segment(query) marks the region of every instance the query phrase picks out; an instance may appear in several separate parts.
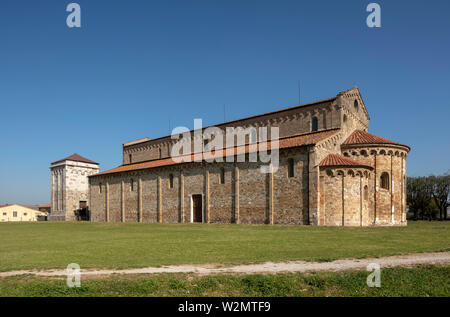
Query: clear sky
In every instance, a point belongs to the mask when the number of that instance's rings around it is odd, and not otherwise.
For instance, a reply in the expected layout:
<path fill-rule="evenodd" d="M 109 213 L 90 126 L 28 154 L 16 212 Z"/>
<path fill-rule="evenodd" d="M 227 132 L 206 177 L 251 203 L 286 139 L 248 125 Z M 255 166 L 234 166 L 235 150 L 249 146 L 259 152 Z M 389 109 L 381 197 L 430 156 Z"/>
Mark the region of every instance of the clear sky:
<path fill-rule="evenodd" d="M 226 121 L 298 104 L 298 80 L 301 80 L 301 103 L 332 97 L 339 92 L 358 85 L 371 117 L 369 132 L 412 146 L 408 161 L 408 174 L 412 176 L 445 173 L 450 167 L 449 125 L 450 111 L 450 1 L 375 1 L 381 5 L 381 28 L 368 28 L 366 7 L 371 1 L 350 0 L 340 1 L 187 0 L 171 1 L 80 0 L 82 28 L 67 28 L 65 7 L 72 1 L 56 0 L 0 0 L 0 203 L 49 203 L 49 164 L 74 152 L 100 163 L 102 171 L 121 164 L 122 143 L 146 136 L 154 138 L 169 134 L 169 125 L 193 127 L 193 118 L 202 118 L 206 125 L 223 122 L 226 103 Z"/>

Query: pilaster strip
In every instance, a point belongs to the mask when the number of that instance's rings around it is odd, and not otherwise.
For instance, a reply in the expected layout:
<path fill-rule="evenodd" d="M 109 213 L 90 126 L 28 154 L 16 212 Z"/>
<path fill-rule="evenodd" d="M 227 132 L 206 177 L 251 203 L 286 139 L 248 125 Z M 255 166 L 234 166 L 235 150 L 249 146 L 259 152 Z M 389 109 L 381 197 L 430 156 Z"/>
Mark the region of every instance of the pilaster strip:
<path fill-rule="evenodd" d="M 184 173 L 182 169 L 180 172 L 180 205 L 181 217 L 180 222 L 184 223 L 185 221 L 185 212 L 184 193 Z"/>
<path fill-rule="evenodd" d="M 210 185 L 209 183 L 210 179 L 209 175 L 209 171 L 207 167 L 205 167 L 205 206 L 206 222 L 209 223 L 210 223 L 210 214 L 209 201 L 210 195 L 209 191 Z"/>
<path fill-rule="evenodd" d="M 109 183 L 107 180 L 106 185 L 106 191 L 105 189 L 106 195 L 106 203 L 106 222 L 109 222 L 110 220 L 110 215 L 109 198 Z"/>
<path fill-rule="evenodd" d="M 143 205 L 142 188 L 142 179 L 143 178 L 139 177 L 138 184 L 138 199 L 139 217 L 139 222 L 142 223 L 143 221 Z"/>
<path fill-rule="evenodd" d="M 121 218 L 122 222 L 125 222 L 126 218 L 125 220 L 125 185 L 123 179 L 121 182 Z"/>
<path fill-rule="evenodd" d="M 158 193 L 157 193 L 158 211 L 158 222 L 162 223 L 162 189 L 161 187 L 162 183 L 161 176 L 158 176 L 158 180 L 157 189 Z"/>
<path fill-rule="evenodd" d="M 240 219 L 239 218 L 239 207 L 240 209 L 239 202 L 239 168 L 237 164 L 235 167 L 235 223 L 239 223 Z"/>

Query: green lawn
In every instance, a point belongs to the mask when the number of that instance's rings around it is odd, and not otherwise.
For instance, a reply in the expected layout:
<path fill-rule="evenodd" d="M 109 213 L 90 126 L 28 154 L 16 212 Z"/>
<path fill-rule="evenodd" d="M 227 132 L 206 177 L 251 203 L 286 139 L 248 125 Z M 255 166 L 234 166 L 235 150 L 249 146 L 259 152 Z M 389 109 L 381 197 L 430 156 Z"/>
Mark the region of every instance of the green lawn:
<path fill-rule="evenodd" d="M 36 223 L 0 223 L 0 271 L 36 269 L 64 268 L 70 263 L 78 263 L 83 268 L 124 268 L 180 264 L 203 263 L 232 264 L 271 261 L 302 260 L 328 261 L 340 258 L 354 258 L 371 257 L 418 252 L 450 250 L 450 222 L 411 222 L 405 227 L 350 228 L 295 226 L 196 224 L 162 224 L 38 222 Z"/>
<path fill-rule="evenodd" d="M 81 288 L 67 288 L 65 278 L 54 279 L 31 276 L 19 276 L 4 278 L 0 278 L 0 296 L 114 296 L 218 296 L 222 297 L 231 296 L 243 296 L 247 297 L 262 296 L 406 296 L 450 296 L 450 266 L 423 266 L 412 268 L 401 268 L 381 269 L 381 288 L 369 288 L 366 284 L 368 272 L 363 271 L 355 272 L 329 272 L 305 274 L 249 275 L 239 275 L 197 276 L 185 274 L 143 275 L 116 275 L 101 279 L 81 280 Z"/>

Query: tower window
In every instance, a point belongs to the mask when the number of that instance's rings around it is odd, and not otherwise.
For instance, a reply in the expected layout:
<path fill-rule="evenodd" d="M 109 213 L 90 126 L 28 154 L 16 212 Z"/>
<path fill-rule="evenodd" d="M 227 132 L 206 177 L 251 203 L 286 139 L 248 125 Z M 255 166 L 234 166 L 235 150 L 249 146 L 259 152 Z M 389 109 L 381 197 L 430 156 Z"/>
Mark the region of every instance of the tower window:
<path fill-rule="evenodd" d="M 369 195 L 368 191 L 368 187 L 366 184 L 364 187 L 364 200 L 368 201 L 366 200 L 368 200 L 368 195 Z"/>
<path fill-rule="evenodd" d="M 162 158 L 162 151 L 160 147 L 159 150 L 159 158 Z"/>
<path fill-rule="evenodd" d="M 359 105 L 357 100 L 355 100 L 354 103 L 354 107 L 357 111 L 358 109 L 358 107 Z"/>
<path fill-rule="evenodd" d="M 311 130 L 313 132 L 318 131 L 318 121 L 317 117 L 315 117 L 312 119 Z"/>
<path fill-rule="evenodd" d="M 132 178 L 130 181 L 130 187 L 131 191 L 134 191 L 134 181 Z"/>
<path fill-rule="evenodd" d="M 383 172 L 380 178 L 381 186 L 381 188 L 389 190 L 389 174 L 387 172 Z"/>
<path fill-rule="evenodd" d="M 288 162 L 288 177 L 290 177 L 290 178 L 295 176 L 294 173 L 294 161 L 293 159 L 289 159 Z"/>
<path fill-rule="evenodd" d="M 99 193 L 102 193 L 102 183 L 99 183 Z"/>
<path fill-rule="evenodd" d="M 210 140 L 209 139 L 205 139 L 204 142 L 204 151 L 208 151 L 209 149 L 208 145 L 209 145 Z"/>
<path fill-rule="evenodd" d="M 225 170 L 226 169 L 222 168 L 220 170 L 219 181 L 220 179 L 220 184 L 225 184 Z"/>
<path fill-rule="evenodd" d="M 169 177 L 169 188 L 173 188 L 174 186 L 174 179 L 173 174 L 170 174 Z"/>
<path fill-rule="evenodd" d="M 129 154 L 129 162 L 131 165 L 132 161 L 132 154 Z"/>

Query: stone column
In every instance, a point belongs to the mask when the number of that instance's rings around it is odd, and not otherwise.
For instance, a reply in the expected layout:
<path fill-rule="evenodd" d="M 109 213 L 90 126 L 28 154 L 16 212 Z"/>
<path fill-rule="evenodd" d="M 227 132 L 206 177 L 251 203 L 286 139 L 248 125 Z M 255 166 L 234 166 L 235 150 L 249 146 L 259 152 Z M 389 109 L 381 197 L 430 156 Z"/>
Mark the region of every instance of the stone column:
<path fill-rule="evenodd" d="M 234 213 L 235 223 L 239 223 L 239 168 L 237 164 L 236 163 L 235 170 L 235 198 L 234 196 L 235 202 L 235 209 Z"/>
<path fill-rule="evenodd" d="M 401 220 L 402 224 L 406 220 L 405 215 L 406 210 L 404 202 L 404 195 L 405 191 L 404 189 L 406 185 L 404 182 L 404 158 L 402 154 L 401 156 Z"/>
<path fill-rule="evenodd" d="M 125 185 L 123 179 L 121 182 L 121 221 L 124 222 L 125 222 Z"/>
<path fill-rule="evenodd" d="M 268 174 L 269 180 L 269 224 L 274 224 L 274 201 L 273 197 L 274 193 L 273 185 L 274 181 L 273 167 L 271 163 L 270 168 L 270 173 Z"/>
<path fill-rule="evenodd" d="M 377 222 L 377 208 L 376 210 L 377 204 L 377 153 L 375 153 L 374 156 L 374 216 L 373 223 L 376 224 Z"/>
<path fill-rule="evenodd" d="M 363 176 L 363 172 L 361 172 L 360 179 L 360 225 L 362 228 L 362 221 L 363 205 L 363 180 L 362 182 Z"/>
<path fill-rule="evenodd" d="M 106 191 L 105 189 L 106 195 L 106 199 L 105 203 L 106 207 L 106 222 L 109 222 L 110 220 L 110 216 L 109 199 L 109 183 L 107 180 L 106 185 Z"/>
<path fill-rule="evenodd" d="M 390 199 L 391 217 L 391 224 L 394 224 L 395 221 L 394 216 L 394 212 L 395 208 L 393 204 L 393 200 L 394 188 L 393 189 L 394 184 L 393 165 L 393 154 L 391 154 L 390 157 L 390 183 L 389 187 L 390 195 Z"/>
<path fill-rule="evenodd" d="M 342 190 L 342 195 L 341 193 L 342 199 L 342 226 L 345 226 L 345 170 L 342 175 L 342 184 L 341 182 Z"/>
<path fill-rule="evenodd" d="M 209 199 L 209 177 L 209 171 L 207 167 L 205 167 L 205 207 L 206 223 L 210 223 L 210 216 Z"/>
<path fill-rule="evenodd" d="M 158 176 L 157 191 L 158 191 L 157 194 L 158 214 L 158 222 L 162 223 L 162 187 L 161 189 L 162 183 L 161 176 Z"/>
<path fill-rule="evenodd" d="M 308 152 L 308 192 L 309 190 L 308 199 L 308 206 L 309 218 L 308 220 L 310 225 L 317 225 L 318 221 L 319 207 L 319 174 L 318 167 L 315 166 L 316 155 L 313 149 L 309 147 Z"/>
<path fill-rule="evenodd" d="M 142 223 L 143 221 L 143 206 L 142 189 L 142 179 L 143 178 L 139 177 L 138 182 L 138 200 L 139 218 L 139 222 Z"/>
<path fill-rule="evenodd" d="M 185 222 L 185 212 L 184 193 L 184 173 L 182 169 L 180 172 L 180 214 L 181 212 L 180 219 L 181 217 L 180 222 L 183 223 Z"/>

